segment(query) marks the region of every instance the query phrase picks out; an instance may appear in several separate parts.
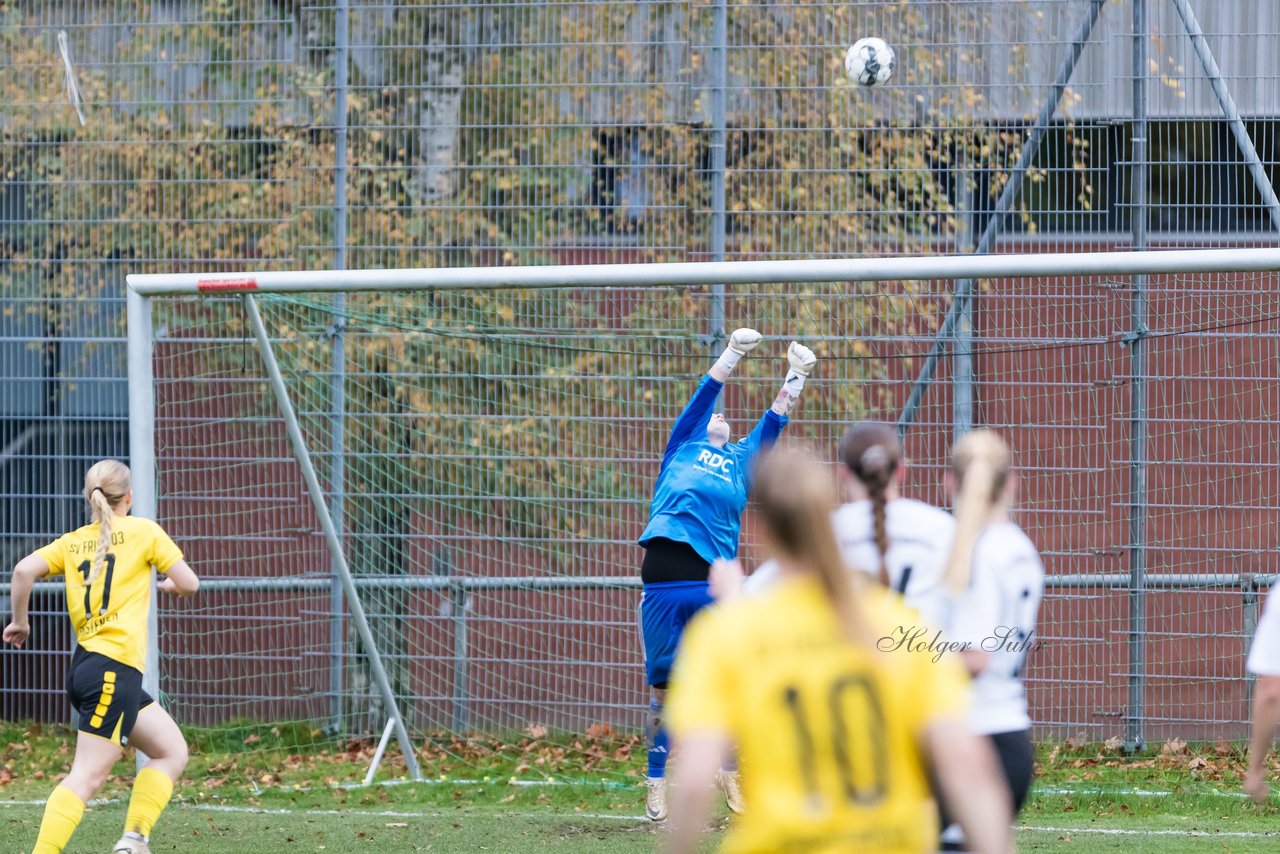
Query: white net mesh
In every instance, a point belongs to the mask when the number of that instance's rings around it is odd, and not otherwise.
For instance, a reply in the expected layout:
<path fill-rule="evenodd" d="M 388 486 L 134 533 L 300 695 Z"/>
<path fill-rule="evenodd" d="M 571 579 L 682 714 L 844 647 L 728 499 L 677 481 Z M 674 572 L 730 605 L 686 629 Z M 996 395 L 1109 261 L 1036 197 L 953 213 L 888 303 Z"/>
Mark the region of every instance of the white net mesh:
<path fill-rule="evenodd" d="M 636 615 L 641 531 L 667 430 L 718 347 L 706 335 L 711 288 L 584 288 L 346 294 L 340 311 L 330 296 L 257 297 L 312 459 L 326 486 L 345 550 L 406 721 L 438 762 L 519 774 L 554 773 L 526 762 L 529 745 L 561 745 L 561 773 L 640 774 L 628 761 L 645 696 Z M 1148 434 L 1146 635 L 1132 644 L 1130 430 L 1138 418 L 1126 332 L 1131 322 L 1129 283 L 1097 276 L 980 281 L 973 303 L 975 357 L 974 420 L 1009 436 L 1021 478 L 1018 518 L 1044 553 L 1051 580 L 1029 676 L 1034 717 L 1044 735 L 1123 736 L 1133 673 L 1142 675 L 1147 738 L 1240 736 L 1246 715 L 1242 655 L 1256 600 L 1248 573 L 1274 572 L 1261 523 L 1278 496 L 1263 450 L 1272 444 L 1276 307 L 1273 275 L 1151 276 L 1145 423 Z M 378 733 L 386 715 L 332 580 L 331 562 L 238 299 L 155 300 L 160 333 L 155 368 L 160 514 L 210 582 L 207 595 L 162 617 L 163 685 L 183 720 L 203 724 L 300 722 L 294 737 Z M 811 344 L 821 359 L 787 435 L 809 439 L 826 455 L 851 420 L 898 417 L 955 285 L 954 281 L 729 287 L 725 308 L 730 325 L 751 323 L 769 336 L 733 375 L 723 401 L 736 434 L 744 433 L 771 401 L 785 370 L 785 343 L 794 336 Z M 945 505 L 942 477 L 955 419 L 951 356 L 944 357 L 908 432 L 908 494 Z M 743 549 L 749 565 L 759 556 L 749 523 Z"/>

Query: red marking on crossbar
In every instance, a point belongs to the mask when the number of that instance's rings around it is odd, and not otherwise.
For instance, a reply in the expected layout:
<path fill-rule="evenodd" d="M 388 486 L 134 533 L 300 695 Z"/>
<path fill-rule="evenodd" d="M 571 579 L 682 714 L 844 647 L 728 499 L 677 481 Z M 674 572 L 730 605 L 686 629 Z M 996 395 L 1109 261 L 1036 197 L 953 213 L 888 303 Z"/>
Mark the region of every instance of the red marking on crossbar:
<path fill-rule="evenodd" d="M 258 284 L 254 278 L 240 278 L 238 279 L 210 279 L 197 281 L 197 291 L 248 291 L 257 290 Z"/>

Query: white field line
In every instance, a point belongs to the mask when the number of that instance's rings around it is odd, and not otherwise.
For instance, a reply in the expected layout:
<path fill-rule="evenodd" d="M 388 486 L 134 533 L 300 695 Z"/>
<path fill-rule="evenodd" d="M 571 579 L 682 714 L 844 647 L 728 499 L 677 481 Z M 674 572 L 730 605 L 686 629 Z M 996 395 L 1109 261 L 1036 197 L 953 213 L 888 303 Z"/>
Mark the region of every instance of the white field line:
<path fill-rule="evenodd" d="M 605 779 L 595 780 L 546 780 L 510 778 L 505 780 L 498 778 L 474 779 L 426 779 L 419 781 L 400 779 L 375 781 L 368 784 L 361 782 L 340 783 L 327 787 L 348 790 L 383 787 L 452 785 L 459 786 L 494 786 L 548 787 L 579 786 L 618 788 L 638 788 L 639 782 L 625 782 Z M 1098 795 L 1152 797 L 1169 797 L 1178 793 L 1166 790 L 1158 790 L 1067 786 L 1049 787 L 1033 784 L 1032 793 L 1062 795 Z M 1244 792 L 1226 792 L 1215 789 L 1185 792 L 1193 797 L 1216 797 L 1239 798 L 1248 797 Z M 310 792 L 314 787 L 297 787 L 279 786 L 256 789 L 258 793 L 274 790 L 296 792 Z"/>
<path fill-rule="evenodd" d="M 351 817 L 430 818 L 466 817 L 466 812 L 455 811 L 449 812 L 385 811 L 314 809 L 268 808 L 246 807 L 229 805 L 193 804 L 181 803 L 179 807 L 199 811 L 275 815 L 326 815 Z M 525 812 L 521 813 L 488 813 L 478 809 L 477 814 L 482 813 L 500 818 L 562 820 L 579 818 L 624 821 L 640 823 L 649 821 L 642 815 L 636 814 L 628 815 L 578 812 L 552 813 Z"/>
<path fill-rule="evenodd" d="M 327 815 L 331 816 L 389 818 L 453 818 L 461 816 L 459 812 L 434 812 L 389 810 L 373 811 L 354 809 L 349 810 L 272 808 L 175 802 L 177 808 L 208 812 L 262 815 Z M 1163 830 L 1084 827 L 1058 827 L 1027 825 L 1018 825 L 1016 829 L 1027 832 L 1147 837 L 1186 836 L 1202 838 L 1280 838 L 1280 832 L 1240 831 Z M 646 823 L 644 816 L 597 813 L 497 813 L 500 818 L 553 820 L 591 819 Z M 0 800 L 0 806 L 44 806 L 45 800 Z M 94 800 L 89 806 L 99 806 L 121 803 L 117 800 Z"/>
<path fill-rule="evenodd" d="M 1136 796 L 1151 797 L 1169 797 L 1177 793 L 1171 791 L 1115 788 L 1072 787 L 1048 787 L 1038 786 L 1033 783 L 1031 793 L 1048 794 L 1081 795 Z M 1226 792 L 1215 789 L 1191 791 L 1183 793 L 1193 797 L 1205 797 L 1214 796 L 1218 797 L 1239 798 L 1248 797 L 1244 792 Z"/>
<path fill-rule="evenodd" d="M 267 808 L 260 807 L 193 803 L 174 800 L 173 807 L 208 812 L 262 815 L 325 815 L 330 816 L 392 818 L 444 818 L 466 816 L 464 812 L 378 810 L 345 809 Z M 587 819 L 610 820 L 643 823 L 649 820 L 637 813 L 629 815 L 576 812 L 553 813 L 525 812 L 521 813 L 484 813 L 501 818 L 536 819 L 556 820 Z M 43 807 L 46 800 L 0 800 L 0 807 Z M 123 802 L 118 800 L 95 800 L 90 802 L 89 807 L 106 806 Z"/>
<path fill-rule="evenodd" d="M 7 806 L 44 806 L 47 800 L 41 799 L 36 800 L 0 800 L 0 807 Z M 93 799 L 86 804 L 87 807 L 93 808 L 123 803 L 123 799 Z"/>
<path fill-rule="evenodd" d="M 1118 836 L 1156 837 L 1171 836 L 1207 838 L 1280 838 L 1280 832 L 1262 831 L 1221 831 L 1126 829 L 1079 827 L 1070 828 L 1064 827 L 1051 827 L 1024 825 L 1017 825 L 1016 830 L 1023 831 L 1046 833 L 1107 835 Z"/>

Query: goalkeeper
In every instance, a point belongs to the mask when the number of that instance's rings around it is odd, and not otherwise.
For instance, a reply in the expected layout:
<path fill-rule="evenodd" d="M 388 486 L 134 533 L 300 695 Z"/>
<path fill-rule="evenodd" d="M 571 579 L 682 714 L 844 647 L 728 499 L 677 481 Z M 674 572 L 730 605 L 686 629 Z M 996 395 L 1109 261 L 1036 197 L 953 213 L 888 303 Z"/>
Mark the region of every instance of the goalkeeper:
<path fill-rule="evenodd" d="M 734 558 L 739 546 L 742 513 L 747 503 L 753 463 L 759 453 L 776 443 L 817 360 L 811 349 L 792 341 L 787 353 L 789 368 L 778 396 L 747 437 L 731 444 L 729 423 L 713 408 L 722 388 L 740 359 L 760 343 L 762 334 L 748 327 L 734 330 L 727 347 L 702 380 L 672 428 L 655 487 L 649 522 L 638 542 L 646 550 L 642 566 L 643 589 L 640 612 L 647 682 L 652 688 L 646 732 L 648 744 L 647 817 L 656 822 L 667 816 L 665 773 L 669 740 L 663 724 L 663 709 L 669 672 L 683 628 L 696 612 L 712 601 L 708 588 L 709 566 L 718 558 Z M 731 811 L 743 811 L 736 769 L 724 768 L 717 777 Z"/>

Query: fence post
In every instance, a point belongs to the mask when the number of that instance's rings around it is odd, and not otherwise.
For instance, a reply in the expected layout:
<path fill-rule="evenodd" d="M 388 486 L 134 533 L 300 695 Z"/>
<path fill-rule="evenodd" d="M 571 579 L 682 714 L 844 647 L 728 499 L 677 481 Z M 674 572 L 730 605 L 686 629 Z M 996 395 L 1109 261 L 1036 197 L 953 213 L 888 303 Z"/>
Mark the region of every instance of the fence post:
<path fill-rule="evenodd" d="M 455 581 L 451 586 L 451 605 L 454 633 L 453 657 L 454 655 L 453 706 L 454 729 L 459 732 L 465 732 L 469 729 L 468 674 L 468 629 L 466 616 L 467 594 L 465 587 Z"/>
<path fill-rule="evenodd" d="M 1241 578 L 1243 617 L 1245 639 L 1244 648 L 1241 652 L 1242 659 L 1247 656 L 1257 629 L 1259 617 L 1259 591 L 1260 585 L 1256 576 L 1251 575 Z M 1249 715 L 1252 706 L 1256 677 L 1246 669 L 1245 678 L 1245 716 Z"/>
<path fill-rule="evenodd" d="M 1128 601 L 1130 613 L 1128 647 L 1128 707 L 1126 717 L 1125 747 L 1131 751 L 1140 750 L 1144 744 L 1143 726 L 1145 677 L 1146 537 L 1147 508 L 1146 471 L 1147 437 L 1145 337 L 1147 333 L 1146 275 L 1134 275 L 1131 279 L 1131 330 L 1127 338 L 1130 350 L 1130 436 L 1129 531 L 1130 577 Z M 1140 250 L 1146 247 L 1148 128 L 1146 108 L 1147 52 L 1146 0 L 1133 0 L 1133 19 L 1132 94 L 1133 100 L 1131 225 L 1133 250 Z"/>
<path fill-rule="evenodd" d="M 335 135 L 334 174 L 334 270 L 346 270 L 347 190 L 348 73 L 349 53 L 349 0 L 337 0 L 335 28 L 335 98 L 334 113 Z M 345 302 L 346 294 L 338 291 L 332 296 L 333 322 L 331 329 L 332 358 L 331 401 L 331 455 L 329 471 L 331 498 L 331 514 L 336 534 L 341 544 L 344 524 L 345 496 Z M 329 644 L 330 658 L 331 729 L 335 733 L 341 733 L 343 714 L 344 666 L 344 603 L 342 582 L 336 561 L 331 561 L 330 612 Z"/>
<path fill-rule="evenodd" d="M 726 102 L 727 68 L 727 0 L 716 0 L 713 19 L 713 39 L 711 63 L 712 83 L 712 132 L 710 146 L 712 179 L 711 218 L 711 260 L 718 263 L 725 260 L 727 239 L 726 186 L 727 107 Z M 725 285 L 713 284 L 707 335 L 708 342 L 713 352 L 723 340 L 726 326 Z M 722 409 L 722 399 L 717 398 L 716 410 Z"/>
<path fill-rule="evenodd" d="M 953 390 L 953 437 L 956 441 L 974 428 L 975 380 L 973 345 L 973 301 L 967 299 L 957 318 L 955 339 L 952 346 Z M 975 201 L 969 175 L 969 164 L 965 155 L 968 139 L 958 147 L 954 162 L 956 188 L 955 205 L 956 232 L 954 241 L 956 254 L 973 253 L 976 248 L 974 237 L 975 215 Z"/>
<path fill-rule="evenodd" d="M 432 574 L 446 578 L 449 598 L 447 606 L 453 629 L 453 663 L 452 708 L 453 729 L 458 732 L 465 732 L 469 729 L 468 666 L 468 628 L 466 614 L 468 591 L 463 579 L 455 573 L 456 566 L 452 550 L 442 546 L 432 557 Z"/>

